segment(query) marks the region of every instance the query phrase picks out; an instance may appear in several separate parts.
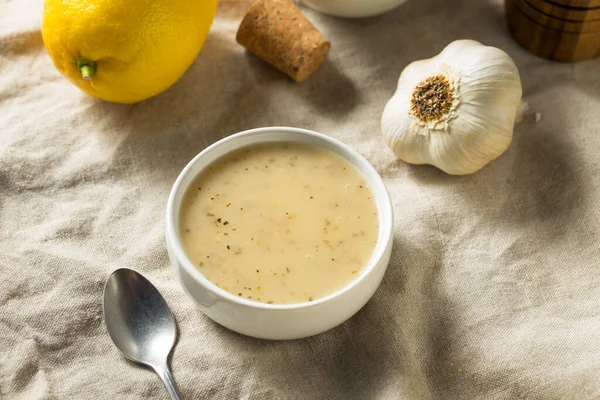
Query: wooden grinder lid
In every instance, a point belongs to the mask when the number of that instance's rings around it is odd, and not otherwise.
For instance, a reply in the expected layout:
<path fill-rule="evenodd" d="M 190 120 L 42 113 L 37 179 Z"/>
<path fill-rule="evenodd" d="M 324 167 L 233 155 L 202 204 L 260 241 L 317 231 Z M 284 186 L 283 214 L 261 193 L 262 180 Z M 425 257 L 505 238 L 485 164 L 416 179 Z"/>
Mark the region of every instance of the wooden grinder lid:
<path fill-rule="evenodd" d="M 506 16 L 510 32 L 518 42 L 533 53 L 552 60 L 569 62 L 582 61 L 600 56 L 600 0 L 505 0 Z"/>

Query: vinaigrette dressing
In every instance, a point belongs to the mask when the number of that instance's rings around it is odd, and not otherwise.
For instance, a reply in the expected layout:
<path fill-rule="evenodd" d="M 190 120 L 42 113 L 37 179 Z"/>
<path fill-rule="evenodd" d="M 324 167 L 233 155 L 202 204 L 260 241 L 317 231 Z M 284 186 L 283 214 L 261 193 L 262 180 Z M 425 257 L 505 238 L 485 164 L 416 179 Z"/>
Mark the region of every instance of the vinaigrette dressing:
<path fill-rule="evenodd" d="M 191 261 L 205 277 L 226 291 L 249 300 L 273 304 L 290 304 L 315 300 L 330 294 L 347 285 L 359 275 L 371 256 L 378 237 L 378 218 L 376 206 L 371 191 L 357 170 L 336 154 L 318 147 L 292 143 L 274 143 L 243 148 L 219 159 L 197 177 L 184 196 L 180 213 L 180 236 L 186 253 Z"/>

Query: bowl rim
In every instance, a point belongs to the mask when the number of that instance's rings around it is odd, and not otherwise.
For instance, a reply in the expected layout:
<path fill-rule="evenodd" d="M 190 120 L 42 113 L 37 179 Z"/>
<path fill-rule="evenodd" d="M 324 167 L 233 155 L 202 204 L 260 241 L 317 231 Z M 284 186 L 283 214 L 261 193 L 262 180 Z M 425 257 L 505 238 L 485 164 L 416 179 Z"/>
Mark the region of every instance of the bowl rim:
<path fill-rule="evenodd" d="M 272 126 L 245 130 L 220 139 L 203 150 L 192 159 L 179 174 L 170 192 L 166 209 L 166 224 L 165 231 L 166 239 L 177 261 L 195 281 L 218 298 L 223 298 L 237 305 L 256 309 L 275 310 L 295 310 L 314 307 L 339 297 L 361 284 L 376 268 L 384 257 L 393 239 L 393 209 L 388 190 L 379 174 L 366 158 L 349 146 L 338 140 L 321 133 L 307 129 L 279 126 Z M 360 275 L 345 286 L 326 296 L 311 301 L 289 304 L 270 304 L 249 300 L 236 296 L 217 286 L 202 274 L 193 264 L 186 254 L 175 228 L 178 217 L 175 212 L 175 200 L 179 193 L 185 194 L 189 185 L 184 187 L 183 182 L 197 162 L 207 155 L 226 143 L 248 136 L 264 134 L 268 132 L 289 133 L 310 136 L 338 148 L 341 152 L 336 154 L 355 167 L 367 183 L 373 194 L 379 215 L 378 239 L 368 264 L 364 266 Z M 245 144 L 222 154 L 219 158 L 244 147 L 269 142 L 261 140 L 249 144 Z M 361 165 L 357 167 L 345 154 L 352 154 Z M 201 169 L 194 175 L 196 176 L 205 169 Z M 367 171 L 372 172 L 369 177 Z M 287 142 L 284 138 L 281 142 Z M 320 147 L 318 144 L 310 144 Z"/>

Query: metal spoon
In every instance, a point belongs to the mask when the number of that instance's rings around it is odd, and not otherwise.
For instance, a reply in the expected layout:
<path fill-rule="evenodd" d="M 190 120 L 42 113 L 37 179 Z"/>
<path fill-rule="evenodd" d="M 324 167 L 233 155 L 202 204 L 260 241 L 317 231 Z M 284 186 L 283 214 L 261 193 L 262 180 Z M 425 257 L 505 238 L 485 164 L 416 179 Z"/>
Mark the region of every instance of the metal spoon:
<path fill-rule="evenodd" d="M 174 343 L 176 335 L 175 320 L 168 306 L 156 288 L 142 275 L 130 269 L 122 268 L 113 272 L 107 280 L 104 290 L 104 299 L 103 303 L 105 322 L 110 337 L 121 352 L 132 361 L 144 364 L 154 369 L 162 380 L 172 399 L 180 400 L 177 387 L 170 372 L 167 360 Z"/>

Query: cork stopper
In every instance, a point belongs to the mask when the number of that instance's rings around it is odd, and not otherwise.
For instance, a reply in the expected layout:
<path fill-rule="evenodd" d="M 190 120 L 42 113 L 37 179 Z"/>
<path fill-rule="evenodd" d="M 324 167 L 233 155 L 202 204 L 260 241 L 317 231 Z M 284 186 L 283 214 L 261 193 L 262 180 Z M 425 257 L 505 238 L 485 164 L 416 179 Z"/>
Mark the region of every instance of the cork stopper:
<path fill-rule="evenodd" d="M 297 82 L 302 82 L 311 76 L 320 66 L 324 61 L 330 49 L 330 43 L 321 34 L 304 16 L 290 0 L 256 0 L 248 9 L 239 27 L 236 39 L 238 43 Z"/>

